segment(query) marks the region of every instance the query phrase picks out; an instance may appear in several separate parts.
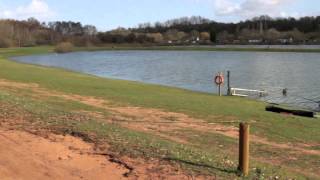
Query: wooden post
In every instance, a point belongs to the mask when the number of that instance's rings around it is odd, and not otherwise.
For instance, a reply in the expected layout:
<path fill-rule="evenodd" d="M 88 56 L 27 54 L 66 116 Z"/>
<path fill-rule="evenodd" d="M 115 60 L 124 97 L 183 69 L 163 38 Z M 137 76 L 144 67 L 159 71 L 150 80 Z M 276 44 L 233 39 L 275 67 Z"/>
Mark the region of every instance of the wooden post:
<path fill-rule="evenodd" d="M 249 173 L 249 135 L 250 125 L 245 123 L 240 123 L 239 136 L 239 164 L 238 169 L 242 174 L 243 176 L 247 176 Z"/>
<path fill-rule="evenodd" d="M 221 89 L 221 84 L 219 84 L 218 87 L 219 96 L 222 96 Z"/>
<path fill-rule="evenodd" d="M 230 96 L 231 94 L 230 80 L 230 71 L 227 71 L 227 89 L 228 87 L 227 91 L 227 95 Z"/>

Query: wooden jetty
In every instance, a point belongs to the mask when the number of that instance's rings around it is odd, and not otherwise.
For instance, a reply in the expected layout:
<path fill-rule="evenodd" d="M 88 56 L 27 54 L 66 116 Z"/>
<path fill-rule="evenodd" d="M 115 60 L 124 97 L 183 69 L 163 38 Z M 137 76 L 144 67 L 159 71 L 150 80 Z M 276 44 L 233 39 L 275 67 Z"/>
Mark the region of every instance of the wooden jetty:
<path fill-rule="evenodd" d="M 247 97 L 250 95 L 248 94 L 256 94 L 260 96 L 264 96 L 267 95 L 267 92 L 263 90 L 254 90 L 250 89 L 234 88 L 230 88 L 230 91 L 232 96 Z M 242 94 L 245 93 L 247 94 Z"/>
<path fill-rule="evenodd" d="M 298 110 L 286 108 L 278 106 L 272 105 L 270 105 L 266 107 L 266 111 L 279 113 L 283 113 L 295 115 L 300 116 L 306 117 L 310 117 L 312 118 L 317 117 L 317 114 L 314 112 L 306 110 Z"/>

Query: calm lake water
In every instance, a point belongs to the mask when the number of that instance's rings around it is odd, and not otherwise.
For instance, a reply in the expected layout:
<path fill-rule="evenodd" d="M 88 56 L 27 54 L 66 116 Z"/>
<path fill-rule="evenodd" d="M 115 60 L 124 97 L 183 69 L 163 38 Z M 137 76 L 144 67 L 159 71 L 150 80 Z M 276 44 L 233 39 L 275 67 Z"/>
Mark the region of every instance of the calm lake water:
<path fill-rule="evenodd" d="M 265 101 L 271 102 L 311 108 L 315 110 L 318 109 L 318 104 L 308 100 L 320 101 L 320 53 L 298 53 L 254 52 L 214 52 L 180 51 L 103 51 L 99 52 L 80 52 L 65 54 L 54 54 L 35 56 L 16 57 L 12 59 L 21 62 L 62 68 L 104 77 L 138 81 L 177 87 L 198 91 L 217 93 L 217 88 L 213 82 L 213 75 L 220 71 L 225 72 L 231 70 L 231 83 L 232 87 L 262 90 L 266 90 L 269 95 L 263 98 L 255 97 Z M 284 88 L 288 88 L 288 95 L 285 97 L 281 94 Z"/>

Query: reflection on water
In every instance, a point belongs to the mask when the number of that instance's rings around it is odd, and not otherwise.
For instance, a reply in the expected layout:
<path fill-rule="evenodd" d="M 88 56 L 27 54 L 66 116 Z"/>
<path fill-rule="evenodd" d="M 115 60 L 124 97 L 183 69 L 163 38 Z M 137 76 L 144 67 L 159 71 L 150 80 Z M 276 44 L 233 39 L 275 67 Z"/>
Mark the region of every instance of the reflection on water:
<path fill-rule="evenodd" d="M 184 88 L 198 91 L 209 92 L 217 92 L 217 89 L 213 83 L 213 75 L 220 71 L 231 70 L 231 83 L 233 87 L 263 90 L 268 91 L 269 95 L 260 99 L 267 101 L 277 103 L 283 103 L 316 109 L 319 105 L 306 99 L 320 101 L 320 69 L 320 54 L 314 53 L 299 53 L 243 52 L 207 52 L 185 51 L 104 51 L 102 52 L 79 52 L 60 55 L 55 54 L 36 56 L 18 57 L 13 59 L 22 62 L 37 64 L 48 66 L 60 67 L 103 77 L 107 77 L 140 81 Z M 284 97 L 281 90 L 285 88 L 288 88 L 288 95 Z"/>

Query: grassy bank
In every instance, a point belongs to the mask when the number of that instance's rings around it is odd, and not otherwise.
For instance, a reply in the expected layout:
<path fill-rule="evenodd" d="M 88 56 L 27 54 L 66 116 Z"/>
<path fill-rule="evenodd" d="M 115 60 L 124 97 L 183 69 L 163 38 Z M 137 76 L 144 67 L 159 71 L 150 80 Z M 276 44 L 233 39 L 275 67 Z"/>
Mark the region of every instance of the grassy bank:
<path fill-rule="evenodd" d="M 265 111 L 265 103 L 236 97 L 219 97 L 211 94 L 201 93 L 180 89 L 134 82 L 101 78 L 72 72 L 64 70 L 17 63 L 7 60 L 12 56 L 47 53 L 52 51 L 53 47 L 38 47 L 34 48 L 8 49 L 0 49 L 0 78 L 16 82 L 27 83 L 36 83 L 41 87 L 54 91 L 85 96 L 91 96 L 111 102 L 113 106 L 133 106 L 160 109 L 164 111 L 182 113 L 194 118 L 202 119 L 210 123 L 217 123 L 228 126 L 237 126 L 239 121 L 244 121 L 252 124 L 252 134 L 276 143 L 301 144 L 310 144 L 308 148 L 315 149 L 319 148 L 320 136 L 320 122 L 315 119 L 297 117 L 270 113 Z M 83 132 L 93 132 L 104 137 L 112 137 L 111 143 L 115 149 L 122 149 L 123 153 L 136 154 L 143 156 L 160 157 L 165 156 L 166 158 L 185 165 L 196 164 L 200 165 L 190 165 L 194 169 L 209 169 L 209 173 L 217 174 L 222 177 L 237 177 L 235 172 L 236 164 L 218 164 L 225 159 L 232 159 L 233 163 L 237 160 L 235 152 L 237 140 L 213 133 L 205 133 L 190 129 L 186 129 L 173 132 L 165 132 L 175 136 L 185 138 L 192 145 L 184 145 L 161 138 L 154 134 L 134 131 L 115 125 L 102 125 L 99 120 L 95 120 L 80 122 L 57 118 L 52 122 L 46 122 L 47 117 L 55 116 L 59 114 L 66 114 L 81 110 L 91 111 L 100 111 L 104 114 L 109 114 L 103 110 L 95 109 L 73 102 L 53 99 L 39 100 L 32 99 L 30 93 L 13 92 L 9 90 L 2 90 L 2 101 L 18 105 L 38 117 L 49 126 L 57 124 L 61 126 L 66 123 L 68 128 Z M 265 174 L 271 176 L 278 173 L 283 177 L 296 177 L 303 178 L 309 176 L 298 173 L 294 170 L 308 166 L 313 168 L 318 167 L 320 157 L 315 155 L 297 156 L 295 160 L 286 159 L 287 153 L 284 149 L 274 149 L 267 146 L 258 144 L 252 147 L 256 160 L 253 161 L 253 166 L 257 169 L 252 169 L 254 176 L 261 171 Z M 274 155 L 281 160 L 285 160 L 284 164 L 288 164 L 286 168 L 279 168 L 282 164 L 276 165 L 259 161 L 259 157 L 267 158 Z M 123 148 L 124 143 L 132 148 L 129 153 Z M 94 48 L 84 49 L 77 50 L 101 50 L 107 48 Z M 128 48 L 114 48 L 110 49 L 130 49 Z M 147 49 L 143 47 L 132 49 Z M 161 149 L 166 149 L 162 152 L 157 152 Z M 18 95 L 22 98 L 13 98 Z M 164 46 L 162 50 L 168 50 Z M 219 148 L 221 144 L 225 148 Z"/>
<path fill-rule="evenodd" d="M 189 142 L 194 144 L 183 144 L 160 137 L 151 133 L 146 133 L 132 130 L 125 128 L 113 123 L 107 123 L 102 120 L 106 118 L 110 118 L 110 113 L 102 109 L 98 109 L 73 101 L 67 101 L 60 98 L 55 98 L 33 97 L 34 95 L 27 91 L 16 91 L 13 89 L 0 89 L 0 120 L 4 117 L 12 124 L 10 120 L 16 116 L 26 118 L 26 122 L 18 124 L 17 129 L 22 130 L 33 131 L 39 129 L 44 129 L 55 132 L 59 134 L 69 134 L 81 137 L 86 141 L 93 142 L 100 144 L 107 142 L 110 147 L 106 153 L 117 157 L 128 156 L 134 158 L 142 158 L 148 161 L 156 158 L 164 161 L 173 166 L 177 166 L 182 168 L 191 176 L 197 176 L 198 174 L 226 179 L 242 178 L 238 175 L 236 163 L 237 158 L 232 149 L 236 149 L 235 140 L 230 138 L 215 134 L 203 134 L 190 130 L 186 130 L 179 132 L 179 136 L 187 137 Z M 268 178 L 277 176 L 280 177 L 291 177 L 299 179 L 304 179 L 309 176 L 303 175 L 279 166 L 252 160 L 250 174 L 246 179 Z M 98 112 L 106 115 L 101 119 L 90 115 L 85 112 Z M 198 138 L 194 138 L 194 134 L 201 134 Z"/>

